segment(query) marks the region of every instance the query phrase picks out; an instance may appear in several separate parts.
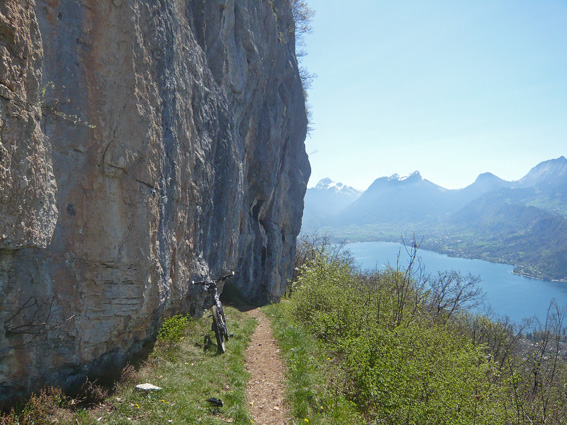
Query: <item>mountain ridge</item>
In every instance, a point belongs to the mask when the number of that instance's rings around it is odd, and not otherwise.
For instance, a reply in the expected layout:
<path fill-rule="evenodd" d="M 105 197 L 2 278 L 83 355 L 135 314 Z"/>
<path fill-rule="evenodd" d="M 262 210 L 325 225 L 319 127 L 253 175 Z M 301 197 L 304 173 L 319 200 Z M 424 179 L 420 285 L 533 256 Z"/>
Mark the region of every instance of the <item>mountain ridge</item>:
<path fill-rule="evenodd" d="M 495 262 L 505 262 L 516 266 L 516 272 L 539 278 L 551 280 L 567 280 L 567 264 L 560 261 L 567 249 L 567 158 L 561 157 L 536 164 L 523 178 L 516 181 L 506 181 L 489 172 L 481 173 L 472 184 L 462 189 L 446 189 L 423 178 L 418 171 L 402 178 L 398 175 L 377 178 L 358 198 L 333 215 L 321 221 L 316 229 L 302 228 L 302 232 L 315 230 L 327 233 L 332 237 L 350 240 L 399 240 L 401 234 L 418 233 L 424 237 L 424 248 L 453 255 L 484 259 Z"/>
<path fill-rule="evenodd" d="M 548 183 L 549 184 L 553 180 L 558 184 L 567 182 L 567 160 L 563 155 L 562 157 L 541 162 L 530 170 L 526 175 L 517 182 L 518 185 L 525 187 L 530 187 Z"/>

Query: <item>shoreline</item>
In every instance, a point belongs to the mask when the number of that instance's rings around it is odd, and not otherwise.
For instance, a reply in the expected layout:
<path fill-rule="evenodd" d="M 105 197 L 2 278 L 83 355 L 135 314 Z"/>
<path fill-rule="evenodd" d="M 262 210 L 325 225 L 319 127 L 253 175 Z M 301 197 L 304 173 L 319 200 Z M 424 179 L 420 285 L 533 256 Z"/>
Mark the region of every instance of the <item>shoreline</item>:
<path fill-rule="evenodd" d="M 519 268 L 524 266 L 497 259 L 491 259 L 481 258 L 461 251 L 436 249 L 435 249 L 426 243 L 417 249 L 421 249 L 439 254 L 446 255 L 449 257 L 484 261 L 496 264 L 505 264 L 513 267 L 512 274 L 523 277 L 545 282 L 567 283 L 567 278 L 561 279 L 540 277 L 529 273 L 517 270 Z M 397 243 L 403 246 L 402 242 L 390 240 L 385 238 L 386 239 L 362 240 L 345 240 L 344 243 L 374 242 L 382 242 Z M 410 246 L 407 243 L 406 246 Z"/>
<path fill-rule="evenodd" d="M 476 256 L 457 251 L 445 252 L 441 252 L 433 249 L 423 248 L 429 251 L 438 253 L 439 254 L 443 254 L 453 258 L 474 259 L 478 260 L 485 261 L 495 264 L 504 264 L 509 265 L 513 267 L 512 274 L 519 276 L 541 281 L 553 282 L 562 283 L 567 283 L 567 278 L 563 279 L 556 279 L 549 277 L 540 277 L 530 273 L 516 270 L 518 269 L 516 268 L 523 267 L 522 265 L 512 263 L 505 261 L 492 260 L 484 258 L 480 258 Z"/>
<path fill-rule="evenodd" d="M 544 278 L 540 278 L 531 274 L 519 271 L 513 270 L 512 273 L 518 276 L 525 277 L 536 280 L 552 282 L 561 283 L 567 283 L 567 279 L 562 279 Z"/>

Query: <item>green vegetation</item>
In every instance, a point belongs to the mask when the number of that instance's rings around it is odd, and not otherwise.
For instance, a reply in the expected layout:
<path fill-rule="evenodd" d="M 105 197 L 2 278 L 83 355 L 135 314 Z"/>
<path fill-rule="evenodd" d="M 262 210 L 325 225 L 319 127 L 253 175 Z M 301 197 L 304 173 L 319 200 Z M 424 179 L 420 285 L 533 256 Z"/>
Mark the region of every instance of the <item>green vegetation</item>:
<path fill-rule="evenodd" d="M 112 389 L 105 389 L 90 381 L 86 382 L 80 394 L 73 398 L 66 396 L 58 389 L 47 389 L 35 395 L 23 406 L 0 418 L 0 424 L 99 424 L 123 424 L 127 423 L 142 424 L 223 424 L 229 422 L 236 424 L 250 424 L 251 419 L 247 411 L 245 391 L 248 374 L 244 367 L 244 357 L 249 338 L 255 327 L 255 320 L 246 317 L 234 308 L 224 307 L 233 336 L 229 343 L 230 349 L 223 355 L 218 355 L 216 345 L 211 342 L 212 333 L 210 317 L 189 321 L 182 316 L 175 316 L 165 322 L 154 350 L 145 362 L 137 368 L 128 365 L 123 371 L 122 377 Z M 147 382 L 159 386 L 162 390 L 149 393 L 135 389 L 135 385 Z M 224 407 L 215 407 L 206 401 L 210 396 L 222 399 Z M 178 332 L 183 323 L 183 333 Z"/>
<path fill-rule="evenodd" d="M 289 392 L 297 394 L 293 403 L 297 417 L 311 415 L 321 423 L 351 423 L 330 420 L 315 409 L 319 403 L 321 413 L 328 409 L 326 400 L 339 400 L 339 406 L 354 406 L 366 422 L 392 424 L 526 424 L 560 423 L 567 415 L 567 397 L 563 385 L 567 377 L 567 367 L 563 359 L 565 310 L 551 306 L 547 323 L 527 338 L 509 323 L 496 323 L 488 318 L 467 313 L 465 308 L 479 298 L 474 278 L 445 273 L 425 277 L 417 264 L 412 263 L 407 270 L 391 269 L 383 273 L 361 274 L 354 269 L 350 258 L 325 242 L 310 245 L 304 241 L 298 248 L 298 257 L 304 260 L 287 301 L 269 309 L 275 319 L 278 337 L 292 342 L 282 342 L 290 370 L 290 380 L 295 382 L 298 375 L 315 376 Z M 308 337 L 292 337 L 307 331 Z M 313 375 L 311 370 L 319 370 L 321 375 Z"/>
<path fill-rule="evenodd" d="M 170 318 L 165 320 L 158 334 L 158 340 L 164 343 L 168 343 L 172 344 L 180 341 L 186 331 L 188 320 L 187 316 L 179 315 L 175 315 Z"/>
<path fill-rule="evenodd" d="M 393 225 L 386 223 L 347 226 L 334 228 L 326 227 L 321 229 L 321 233 L 328 233 L 336 241 L 363 242 L 375 241 L 400 242 L 400 236 L 414 235 L 420 242 L 421 248 L 455 257 L 480 259 L 491 262 L 514 265 L 516 273 L 539 279 L 561 281 L 567 281 L 567 221 L 559 216 L 548 220 L 542 220 L 536 229 L 525 226 L 512 229 L 500 229 L 496 226 L 478 227 L 467 229 L 444 222 L 432 223 L 406 223 L 402 225 Z"/>
<path fill-rule="evenodd" d="M 566 310 L 552 303 L 545 324 L 525 322 L 521 327 L 466 312 L 480 298 L 476 278 L 448 271 L 426 276 L 420 265 L 415 247 L 407 269 L 392 268 L 384 272 L 362 273 L 355 269 L 353 259 L 338 246 L 321 239 L 300 240 L 297 250 L 294 281 L 286 298 L 280 303 L 266 307 L 287 366 L 287 402 L 296 423 L 325 424 L 371 423 L 396 425 L 421 424 L 562 424 L 567 416 Z M 125 367 L 120 380 L 111 389 L 98 386 L 96 382 L 87 381 L 79 395 L 71 399 L 57 389 L 49 388 L 32 397 L 27 404 L 0 418 L 1 424 L 95 424 L 154 423 L 250 424 L 245 392 L 248 376 L 244 363 L 245 351 L 256 321 L 231 307 L 225 308 L 233 335 L 226 354 L 219 356 L 213 342 L 209 316 L 193 321 L 177 314 L 164 322 L 154 350 L 142 365 Z M 135 389 L 135 385 L 146 382 L 159 386 L 161 390 L 149 393 Z M 211 397 L 223 399 L 224 405 L 217 408 L 206 401 Z"/>
<path fill-rule="evenodd" d="M 363 421 L 354 404 L 346 399 L 336 387 L 341 380 L 337 378 L 341 372 L 333 361 L 327 357 L 322 345 L 301 325 L 289 320 L 289 312 L 285 301 L 281 304 L 276 304 L 263 308 L 271 319 L 275 337 L 278 339 L 282 355 L 287 366 L 287 399 L 292 415 L 300 422 L 306 423 L 305 418 L 312 424 L 355 424 Z"/>

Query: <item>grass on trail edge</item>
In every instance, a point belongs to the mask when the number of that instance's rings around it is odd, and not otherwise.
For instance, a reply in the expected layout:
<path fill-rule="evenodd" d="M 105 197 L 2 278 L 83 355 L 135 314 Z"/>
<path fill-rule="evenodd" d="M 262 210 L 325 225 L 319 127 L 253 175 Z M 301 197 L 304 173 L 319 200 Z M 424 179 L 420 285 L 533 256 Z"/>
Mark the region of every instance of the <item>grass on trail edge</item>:
<path fill-rule="evenodd" d="M 245 368 L 245 353 L 257 321 L 230 307 L 225 307 L 229 332 L 235 334 L 226 344 L 226 353 L 219 356 L 211 326 L 210 311 L 206 312 L 203 318 L 188 321 L 186 332 L 180 341 L 174 344 L 158 344 L 147 360 L 135 371 L 130 367 L 130 373 L 120 381 L 110 395 L 93 407 L 86 409 L 76 407 L 75 401 L 63 396 L 50 397 L 43 393 L 42 403 L 36 403 L 42 395 L 34 396 L 28 404 L 17 412 L 0 417 L 0 424 L 123 424 L 204 424 L 211 425 L 231 423 L 236 424 L 251 424 L 251 418 L 247 410 L 246 387 L 249 375 Z M 162 388 L 162 391 L 148 392 L 136 390 L 135 385 L 147 382 Z M 224 407 L 214 407 L 206 400 L 211 397 L 221 398 L 224 403 Z"/>
<path fill-rule="evenodd" d="M 326 356 L 321 346 L 304 330 L 290 319 L 286 310 L 286 300 L 279 303 L 262 308 L 271 320 L 274 335 L 280 345 L 282 356 L 287 368 L 286 381 L 286 401 L 297 424 L 346 424 L 365 423 L 364 419 L 359 415 L 354 404 L 346 400 L 336 386 L 341 385 L 340 372 L 333 364 L 333 360 Z"/>

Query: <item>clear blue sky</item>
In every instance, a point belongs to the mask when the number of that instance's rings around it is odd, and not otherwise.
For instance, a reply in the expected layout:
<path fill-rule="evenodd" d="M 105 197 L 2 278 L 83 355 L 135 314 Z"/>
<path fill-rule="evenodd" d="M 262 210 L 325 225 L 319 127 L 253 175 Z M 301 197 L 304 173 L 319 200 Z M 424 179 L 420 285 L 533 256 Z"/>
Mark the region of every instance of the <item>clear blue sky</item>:
<path fill-rule="evenodd" d="M 396 173 L 403 175 L 419 170 L 424 178 L 449 189 L 461 188 L 471 184 L 480 173 L 489 171 L 506 180 L 517 180 L 540 162 L 567 154 L 567 0 L 313 0 L 307 2 L 316 13 L 312 22 L 313 31 L 305 37 L 307 55 L 302 64 L 316 75 L 308 99 L 312 113 L 312 130 L 306 141 L 312 167 L 310 187 L 325 177 L 365 190 L 376 178 Z"/>

